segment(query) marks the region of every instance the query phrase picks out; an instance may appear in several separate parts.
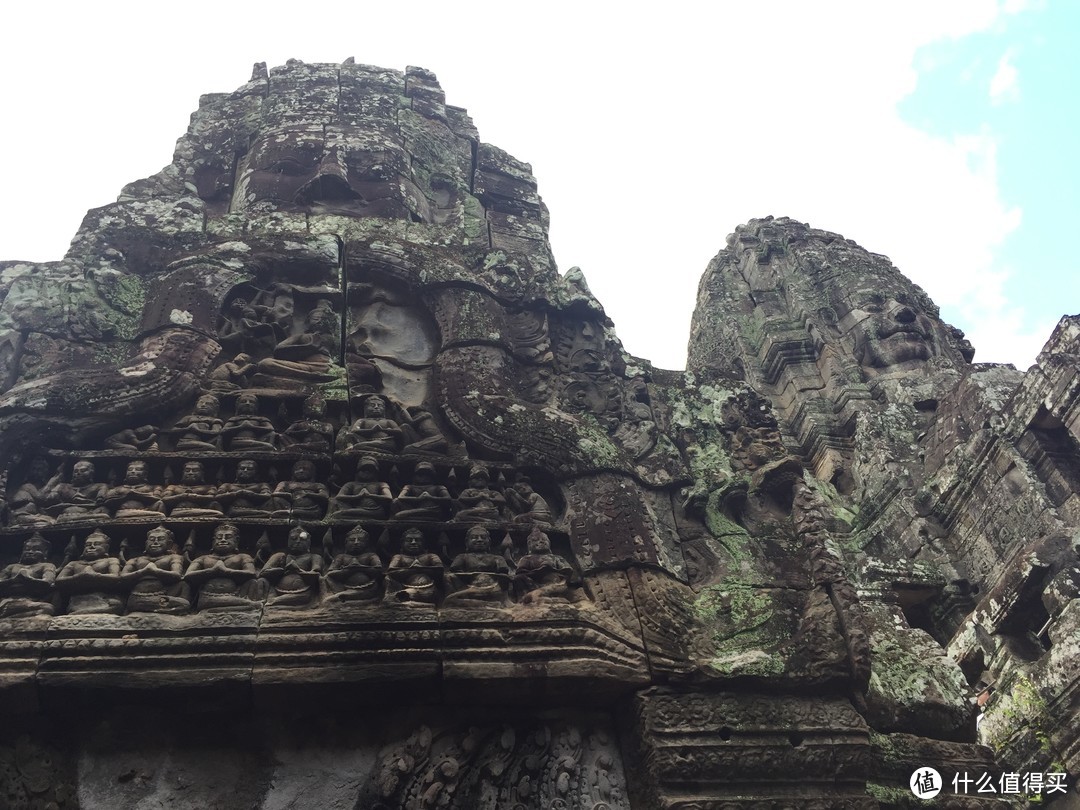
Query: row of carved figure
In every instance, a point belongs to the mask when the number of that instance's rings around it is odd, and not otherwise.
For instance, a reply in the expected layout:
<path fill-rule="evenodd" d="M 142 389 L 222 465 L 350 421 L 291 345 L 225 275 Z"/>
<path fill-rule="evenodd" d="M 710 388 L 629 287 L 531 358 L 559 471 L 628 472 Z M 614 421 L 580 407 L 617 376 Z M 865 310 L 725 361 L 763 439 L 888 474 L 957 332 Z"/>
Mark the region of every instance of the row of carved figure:
<path fill-rule="evenodd" d="M 260 413 L 259 397 L 254 393 L 246 392 L 237 396 L 234 414 L 227 419 L 220 418 L 220 401 L 215 394 L 205 394 L 198 399 L 192 413 L 182 417 L 167 430 L 148 425 L 122 430 L 106 439 L 104 446 L 110 450 L 148 452 L 171 448 L 181 452 L 264 452 L 327 453 L 331 452 L 356 453 L 371 452 L 446 453 L 449 444 L 436 425 L 430 413 L 420 408 L 400 409 L 409 421 L 399 422 L 387 416 L 387 399 L 377 395 L 369 395 L 363 400 L 362 417 L 339 429 L 326 418 L 327 403 L 321 396 L 311 395 L 304 402 L 302 416 L 280 431 L 271 418 Z"/>
<path fill-rule="evenodd" d="M 441 600 L 444 607 L 506 607 L 512 604 L 575 603 L 586 599 L 570 563 L 552 550 L 548 535 L 535 526 L 527 538 L 527 553 L 515 559 L 510 538 L 503 541 L 501 554 L 492 551 L 490 531 L 477 525 L 467 532 L 465 549 L 447 565 L 441 555 L 428 549 L 423 531 L 413 527 L 401 534 L 399 551 L 385 564 L 363 526 L 354 526 L 345 537 L 344 552 L 334 555 L 330 541 L 321 553 L 312 551 L 310 532 L 298 525 L 289 532 L 287 550 L 269 553 L 260 566 L 261 550 L 254 557 L 240 550 L 238 528 L 225 522 L 215 528 L 210 552 L 196 556 L 192 542 L 178 550 L 172 532 L 162 525 L 149 531 L 142 554 L 128 559 L 110 554 L 110 537 L 98 529 L 84 539 L 81 555 L 58 567 L 48 560 L 52 544 L 38 532 L 25 541 L 20 560 L 0 570 L 0 619 L 57 615 L 143 613 L 182 614 L 192 611 L 250 609 L 265 603 L 285 607 L 302 607 L 334 601 L 433 605 Z"/>
<path fill-rule="evenodd" d="M 30 478 L 8 498 L 9 525 L 29 527 L 119 519 L 210 518 L 314 520 L 328 519 L 337 522 L 381 520 L 536 523 L 547 527 L 553 521 L 551 508 L 526 477 L 520 475 L 513 486 L 500 487 L 492 483 L 490 472 L 482 464 L 471 467 L 467 486 L 454 496 L 447 487 L 438 482 L 438 470 L 429 462 L 416 463 L 412 482 L 403 486 L 395 497 L 387 482 L 380 480 L 379 461 L 368 455 L 358 461 L 355 479 L 342 485 L 333 496 L 326 484 L 317 480 L 316 464 L 304 458 L 294 463 L 291 478 L 271 485 L 263 481 L 258 461 L 243 458 L 237 465 L 233 482 L 217 485 L 206 483 L 204 464 L 196 460 L 185 461 L 180 482 L 161 486 L 149 481 L 147 462 L 133 459 L 127 465 L 123 482 L 114 486 L 94 481 L 95 467 L 88 459 L 75 462 L 67 482 L 60 473 L 48 480 L 48 464 L 41 458 L 31 467 Z"/>

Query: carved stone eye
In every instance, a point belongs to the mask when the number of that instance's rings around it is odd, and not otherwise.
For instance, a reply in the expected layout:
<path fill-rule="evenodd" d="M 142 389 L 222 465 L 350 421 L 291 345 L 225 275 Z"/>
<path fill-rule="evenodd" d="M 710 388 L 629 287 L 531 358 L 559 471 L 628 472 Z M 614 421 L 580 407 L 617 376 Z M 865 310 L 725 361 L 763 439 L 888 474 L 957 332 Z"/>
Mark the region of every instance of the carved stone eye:
<path fill-rule="evenodd" d="M 265 170 L 271 173 L 292 176 L 300 175 L 307 170 L 298 160 L 290 158 L 282 158 L 272 162 Z"/>

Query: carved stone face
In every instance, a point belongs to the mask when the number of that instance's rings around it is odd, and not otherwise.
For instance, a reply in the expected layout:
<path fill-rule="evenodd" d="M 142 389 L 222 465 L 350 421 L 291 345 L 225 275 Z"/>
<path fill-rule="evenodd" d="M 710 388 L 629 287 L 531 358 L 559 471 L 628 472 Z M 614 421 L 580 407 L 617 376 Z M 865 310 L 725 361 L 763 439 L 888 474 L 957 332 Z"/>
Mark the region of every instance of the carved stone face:
<path fill-rule="evenodd" d="M 29 481 L 43 483 L 47 480 L 49 473 L 49 467 L 48 462 L 40 458 L 36 458 L 31 464 L 29 470 Z"/>
<path fill-rule="evenodd" d="M 527 540 L 528 552 L 531 554 L 545 554 L 551 552 L 550 540 L 546 534 L 538 530 L 535 530 L 529 534 Z"/>
<path fill-rule="evenodd" d="M 213 536 L 212 549 L 214 553 L 220 555 L 233 554 L 237 552 L 239 540 L 237 528 L 231 524 L 221 524 L 216 528 Z"/>
<path fill-rule="evenodd" d="M 403 553 L 411 555 L 419 555 L 424 549 L 424 542 L 422 533 L 414 528 L 406 531 L 401 540 L 401 548 Z"/>
<path fill-rule="evenodd" d="M 304 415 L 307 419 L 320 419 L 326 414 L 326 404 L 323 399 L 316 397 L 310 397 L 304 401 L 303 411 Z"/>
<path fill-rule="evenodd" d="M 72 472 L 72 484 L 79 486 L 90 484 L 93 480 L 94 471 L 94 467 L 92 463 L 84 460 L 75 463 Z"/>
<path fill-rule="evenodd" d="M 298 527 L 290 531 L 288 538 L 288 550 L 294 555 L 306 553 L 310 551 L 310 534 L 302 529 Z"/>
<path fill-rule="evenodd" d="M 182 483 L 186 485 L 193 485 L 202 484 L 204 480 L 204 473 L 202 465 L 200 462 L 193 461 L 185 463 L 182 474 Z"/>
<path fill-rule="evenodd" d="M 364 407 L 364 417 L 371 419 L 380 419 L 385 418 L 386 412 L 386 408 L 385 404 L 381 398 L 372 396 L 365 400 Z"/>
<path fill-rule="evenodd" d="M 162 527 L 158 527 L 150 531 L 147 536 L 145 544 L 145 552 L 146 556 L 155 557 L 160 557 L 166 552 L 173 539 L 173 535 L 169 530 Z"/>
<path fill-rule="evenodd" d="M 370 540 L 369 534 L 364 530 L 359 528 L 353 530 L 348 533 L 345 539 L 345 548 L 347 553 L 355 556 L 367 550 Z"/>
<path fill-rule="evenodd" d="M 196 415 L 209 416 L 216 416 L 219 405 L 218 401 L 215 397 L 209 396 L 204 396 L 199 398 L 196 404 L 195 411 Z"/>
<path fill-rule="evenodd" d="M 33 535 L 24 542 L 20 562 L 25 565 L 34 565 L 44 562 L 47 558 L 50 548 L 50 544 L 44 538 L 39 535 Z"/>
<path fill-rule="evenodd" d="M 314 477 L 315 473 L 315 467 L 310 461 L 299 461 L 294 465 L 293 472 L 293 480 L 303 482 L 311 481 Z"/>
<path fill-rule="evenodd" d="M 432 483 L 435 479 L 435 471 L 432 465 L 425 462 L 418 464 L 414 472 L 414 481 L 419 484 L 427 484 Z"/>
<path fill-rule="evenodd" d="M 89 561 L 101 559 L 107 556 L 109 551 L 109 538 L 101 532 L 93 532 L 86 538 L 82 555 L 82 559 Z"/>
<path fill-rule="evenodd" d="M 476 553 L 481 553 L 490 551 L 490 537 L 487 530 L 479 527 L 470 530 L 467 536 L 466 544 L 468 551 Z"/>
<path fill-rule="evenodd" d="M 357 470 L 356 480 L 361 481 L 375 481 L 378 474 L 378 462 L 372 457 L 365 457 L 360 460 Z"/>
<path fill-rule="evenodd" d="M 257 481 L 258 477 L 258 465 L 254 460 L 248 459 L 244 459 L 238 463 L 236 475 L 236 481 L 239 483 L 252 483 Z"/>
<path fill-rule="evenodd" d="M 841 326 L 849 325 L 849 334 L 854 337 L 856 358 L 863 367 L 884 370 L 907 364 L 924 362 L 938 353 L 936 346 L 932 321 L 912 304 L 871 291 L 857 291 L 851 294 L 851 308 L 841 319 Z"/>
<path fill-rule="evenodd" d="M 236 213 L 261 205 L 279 211 L 397 219 L 424 218 L 423 196 L 412 181 L 408 155 L 397 142 L 378 130 L 353 127 L 316 127 L 282 129 L 265 133 L 255 141 L 241 161 L 231 208 Z"/>
<path fill-rule="evenodd" d="M 416 306 L 379 299 L 368 303 L 353 312 L 349 320 L 350 328 L 349 342 L 351 349 L 361 356 L 383 358 L 397 363 L 422 365 L 432 361 L 437 351 L 437 338 L 425 314 Z"/>
<path fill-rule="evenodd" d="M 137 485 L 142 485 L 147 483 L 147 469 L 145 463 L 141 461 L 133 461 L 128 464 L 125 476 L 125 484 L 130 486 Z"/>
<path fill-rule="evenodd" d="M 240 415 L 253 415 L 258 413 L 258 400 L 257 396 L 250 394 L 245 394 L 238 397 L 236 404 L 236 413 Z"/>

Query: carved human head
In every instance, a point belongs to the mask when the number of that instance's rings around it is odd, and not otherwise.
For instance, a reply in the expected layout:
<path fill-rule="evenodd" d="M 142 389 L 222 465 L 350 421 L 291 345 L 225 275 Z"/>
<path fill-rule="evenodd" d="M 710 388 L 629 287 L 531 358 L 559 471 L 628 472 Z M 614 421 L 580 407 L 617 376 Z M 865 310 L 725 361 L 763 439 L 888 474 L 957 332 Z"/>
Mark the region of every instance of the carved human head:
<path fill-rule="evenodd" d="M 159 526 L 150 530 L 147 535 L 145 543 L 145 555 L 152 557 L 157 557 L 161 556 L 172 546 L 174 538 L 173 532 L 164 526 Z"/>
<path fill-rule="evenodd" d="M 364 416 L 368 418 L 379 419 L 384 418 L 386 414 L 386 406 L 384 401 L 381 397 L 375 396 L 369 396 L 365 401 L 363 406 Z"/>
<path fill-rule="evenodd" d="M 293 467 L 293 478 L 295 481 L 304 482 L 313 480 L 315 476 L 316 470 L 314 463 L 309 460 L 303 459 L 295 463 Z"/>
<path fill-rule="evenodd" d="M 236 413 L 242 415 L 254 415 L 258 413 L 259 404 L 257 395 L 250 393 L 243 393 L 237 398 L 236 405 Z"/>
<path fill-rule="evenodd" d="M 424 549 L 424 535 L 419 529 L 411 528 L 406 530 L 401 539 L 401 549 L 403 553 L 414 555 L 421 553 Z"/>
<path fill-rule="evenodd" d="M 429 483 L 437 479 L 437 474 L 434 465 L 429 462 L 419 462 L 414 471 L 414 481 L 421 483 Z"/>
<path fill-rule="evenodd" d="M 489 483 L 490 479 L 490 474 L 486 467 L 479 465 L 475 465 L 470 469 L 469 478 L 469 482 L 471 486 L 478 488 L 486 487 Z"/>
<path fill-rule="evenodd" d="M 468 531 L 466 539 L 466 547 L 469 552 L 486 552 L 490 551 L 491 545 L 490 533 L 487 529 L 481 526 L 475 526 Z"/>
<path fill-rule="evenodd" d="M 531 531 L 527 538 L 527 544 L 528 552 L 532 554 L 541 554 L 550 553 L 551 549 L 550 540 L 549 536 L 538 527 L 534 527 Z"/>
<path fill-rule="evenodd" d="M 94 475 L 94 466 L 92 462 L 84 459 L 76 462 L 73 467 L 71 479 L 73 484 L 81 486 L 92 482 Z"/>
<path fill-rule="evenodd" d="M 834 297 L 838 328 L 852 339 L 856 358 L 864 369 L 882 371 L 898 368 L 912 368 L 938 354 L 933 321 L 922 310 L 920 303 L 901 292 L 863 288 L 847 291 Z"/>
<path fill-rule="evenodd" d="M 198 461 L 189 461 L 184 464 L 182 475 L 182 484 L 191 485 L 202 484 L 204 480 L 204 472 L 202 463 Z"/>
<path fill-rule="evenodd" d="M 348 533 L 345 538 L 345 549 L 347 553 L 354 555 L 360 554 L 368 549 L 370 542 L 370 536 L 366 530 L 360 525 L 355 525 Z"/>
<path fill-rule="evenodd" d="M 396 124 L 392 116 L 380 127 L 374 122 L 365 127 L 344 125 L 300 124 L 264 130 L 257 134 L 247 153 L 241 158 L 231 207 L 234 212 L 272 210 L 297 213 L 325 214 L 349 217 L 373 217 L 406 219 L 426 211 L 422 195 L 412 180 L 409 156 L 399 141 L 387 131 Z"/>
<path fill-rule="evenodd" d="M 130 485 L 138 485 L 147 483 L 147 468 L 146 463 L 140 460 L 130 461 L 126 469 L 125 480 L 125 484 Z"/>
<path fill-rule="evenodd" d="M 215 554 L 231 554 L 237 552 L 239 545 L 239 533 L 237 527 L 231 523 L 222 523 L 217 526 L 214 531 L 212 543 L 212 549 Z"/>
<path fill-rule="evenodd" d="M 51 550 L 51 543 L 42 535 L 38 532 L 34 532 L 24 543 L 20 560 L 21 564 L 32 565 L 44 562 L 47 558 Z"/>
<path fill-rule="evenodd" d="M 294 554 L 303 554 L 310 551 L 311 543 L 311 535 L 303 527 L 296 525 L 289 532 L 287 544 L 290 553 Z"/>
<path fill-rule="evenodd" d="M 100 530 L 95 530 L 85 538 L 82 556 L 82 560 L 95 560 L 103 558 L 107 556 L 109 552 L 110 539 L 105 533 Z"/>
<path fill-rule="evenodd" d="M 259 467 L 257 462 L 253 459 L 243 459 L 238 462 L 236 473 L 236 481 L 239 483 L 250 483 L 258 480 Z"/>
<path fill-rule="evenodd" d="M 28 478 L 32 481 L 43 483 L 49 478 L 50 466 L 47 460 L 39 456 L 34 458 L 30 465 Z"/>
<path fill-rule="evenodd" d="M 217 416 L 220 404 L 218 398 L 212 395 L 207 394 L 199 397 L 195 407 L 195 414 L 205 416 Z"/>
<path fill-rule="evenodd" d="M 356 476 L 357 480 L 366 481 L 372 481 L 376 480 L 379 470 L 378 460 L 372 456 L 364 456 L 359 461 Z"/>

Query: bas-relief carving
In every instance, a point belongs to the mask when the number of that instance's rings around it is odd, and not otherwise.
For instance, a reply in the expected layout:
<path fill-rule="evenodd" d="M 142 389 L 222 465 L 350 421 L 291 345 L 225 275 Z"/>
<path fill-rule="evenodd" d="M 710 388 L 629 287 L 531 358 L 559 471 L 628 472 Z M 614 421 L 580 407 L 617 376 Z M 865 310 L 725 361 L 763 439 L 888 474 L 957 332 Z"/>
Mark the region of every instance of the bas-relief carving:
<path fill-rule="evenodd" d="M 200 671 L 216 673 L 209 627 L 242 650 L 253 628 L 274 626 L 274 649 L 254 671 L 287 682 L 289 649 L 318 661 L 351 632 L 366 654 L 347 677 L 380 677 L 382 658 L 414 645 L 445 678 L 516 680 L 582 668 L 610 697 L 649 682 L 713 689 L 735 682 L 776 693 L 813 688 L 848 696 L 878 732 L 970 737 L 965 676 L 1028 682 L 1046 698 L 1062 694 L 1076 549 L 1049 543 L 1076 525 L 1079 479 L 1066 460 L 1080 433 L 1066 372 L 1077 367 L 1076 328 L 1062 325 L 1036 371 L 1012 376 L 970 366 L 972 348 L 888 262 L 841 237 L 787 220 L 756 220 L 738 230 L 704 276 L 691 336 L 689 373 L 663 371 L 625 353 L 579 269 L 557 276 L 545 239 L 547 218 L 528 165 L 478 140 L 464 110 L 448 107 L 431 73 L 290 63 L 228 95 L 205 96 L 167 171 L 128 187 L 118 202 L 88 216 L 63 264 L 17 267 L 3 279 L 0 458 L 6 465 L 0 616 L 14 627 L 40 616 L 63 632 L 105 633 L 107 650 L 131 627 L 154 631 L 137 644 L 197 649 Z M 483 804 L 629 806 L 608 759 L 554 777 L 555 793 L 537 787 L 536 758 L 503 732 L 498 745 L 445 753 L 470 742 L 421 731 L 401 749 L 416 760 L 434 743 L 441 762 L 405 778 L 392 760 L 370 786 L 388 807 L 455 794 Z M 838 806 L 857 806 L 869 768 L 822 743 L 808 759 L 766 746 L 739 758 L 670 748 L 640 791 L 665 806 L 715 805 L 721 792 L 676 801 L 663 776 L 711 764 L 738 777 L 763 762 L 850 769 L 852 792 L 821 793 Z M 469 662 L 510 638 L 509 667 L 491 676 Z M 58 341 L 77 342 L 89 369 L 72 387 Z M 1035 716 L 1058 751 L 1069 750 L 1076 724 Z M 998 731 L 1000 749 L 1019 762 L 1041 761 L 1024 739 Z M 1032 554 L 1054 559 L 1033 575 L 1009 553 L 1033 537 Z M 573 761 L 584 733 L 545 730 L 566 749 L 555 762 Z M 589 634 L 599 653 L 565 652 Z M 964 673 L 933 646 L 948 642 Z M 654 730 L 641 728 L 637 744 L 655 747 Z M 1024 516 L 988 505 L 1015 502 Z M 34 330 L 52 323 L 48 342 Z"/>

